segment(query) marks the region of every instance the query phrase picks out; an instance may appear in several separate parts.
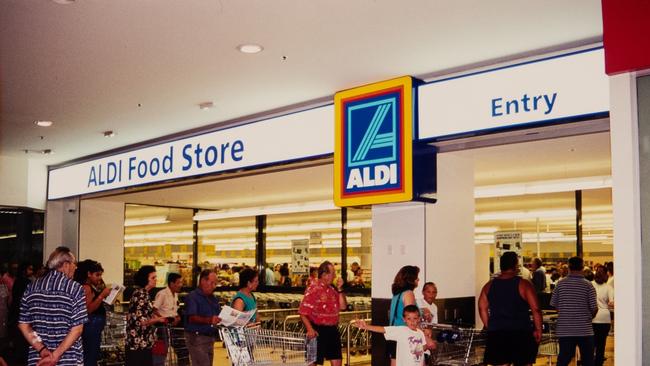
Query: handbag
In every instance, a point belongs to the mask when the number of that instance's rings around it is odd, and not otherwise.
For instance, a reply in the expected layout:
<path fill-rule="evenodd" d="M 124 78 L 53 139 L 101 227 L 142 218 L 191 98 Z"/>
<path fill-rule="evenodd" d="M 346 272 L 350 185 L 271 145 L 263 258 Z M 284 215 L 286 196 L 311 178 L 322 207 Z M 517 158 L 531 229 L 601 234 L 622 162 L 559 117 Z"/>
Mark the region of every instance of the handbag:
<path fill-rule="evenodd" d="M 162 356 L 166 356 L 167 354 L 167 347 L 166 342 L 162 339 L 157 339 L 154 343 L 152 349 L 152 353 L 153 355 Z"/>

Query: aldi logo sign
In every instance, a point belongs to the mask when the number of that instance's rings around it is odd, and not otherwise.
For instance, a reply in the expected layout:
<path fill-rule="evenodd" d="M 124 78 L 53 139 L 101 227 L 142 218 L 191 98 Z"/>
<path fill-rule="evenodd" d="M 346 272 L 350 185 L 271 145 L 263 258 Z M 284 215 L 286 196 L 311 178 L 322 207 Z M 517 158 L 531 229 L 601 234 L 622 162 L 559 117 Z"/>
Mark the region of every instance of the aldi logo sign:
<path fill-rule="evenodd" d="M 334 157 L 335 203 L 339 206 L 350 206 L 405 201 L 412 200 L 412 136 L 413 114 L 413 82 L 411 77 L 403 77 L 340 92 L 335 95 L 335 153 Z"/>

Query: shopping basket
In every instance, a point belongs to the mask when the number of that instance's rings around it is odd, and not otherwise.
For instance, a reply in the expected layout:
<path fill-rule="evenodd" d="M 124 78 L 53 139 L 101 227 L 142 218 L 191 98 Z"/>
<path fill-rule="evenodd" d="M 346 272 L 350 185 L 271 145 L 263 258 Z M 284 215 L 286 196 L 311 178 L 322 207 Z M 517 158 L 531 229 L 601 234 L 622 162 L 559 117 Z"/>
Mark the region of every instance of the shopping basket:
<path fill-rule="evenodd" d="M 422 328 L 431 330 L 433 339 L 437 341 L 437 348 L 431 352 L 430 365 L 460 365 L 464 366 L 479 365 L 483 363 L 483 359 L 487 335 L 485 331 L 471 328 L 462 328 L 444 324 L 422 323 Z"/>
<path fill-rule="evenodd" d="M 309 365 L 316 362 L 316 338 L 307 339 L 306 334 L 293 332 L 265 329 L 258 327 L 219 327 L 219 333 L 226 347 L 230 359 L 234 366 L 288 365 Z"/>

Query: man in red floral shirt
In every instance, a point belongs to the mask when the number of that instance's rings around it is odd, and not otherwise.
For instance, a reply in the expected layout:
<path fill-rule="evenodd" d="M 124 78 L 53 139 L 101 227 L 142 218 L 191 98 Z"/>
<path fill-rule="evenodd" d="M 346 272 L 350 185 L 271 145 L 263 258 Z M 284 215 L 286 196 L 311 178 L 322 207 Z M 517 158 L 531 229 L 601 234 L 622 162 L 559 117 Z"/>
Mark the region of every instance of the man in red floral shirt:
<path fill-rule="evenodd" d="M 342 365 L 341 342 L 338 330 L 339 310 L 347 308 L 347 301 L 342 289 L 343 280 L 338 277 L 335 288 L 333 284 L 335 269 L 331 262 L 325 261 L 318 267 L 318 280 L 312 282 L 306 291 L 299 308 L 299 313 L 307 331 L 307 338 L 317 337 L 317 364 L 323 364 L 324 359 L 329 359 L 332 366 L 338 366 Z"/>

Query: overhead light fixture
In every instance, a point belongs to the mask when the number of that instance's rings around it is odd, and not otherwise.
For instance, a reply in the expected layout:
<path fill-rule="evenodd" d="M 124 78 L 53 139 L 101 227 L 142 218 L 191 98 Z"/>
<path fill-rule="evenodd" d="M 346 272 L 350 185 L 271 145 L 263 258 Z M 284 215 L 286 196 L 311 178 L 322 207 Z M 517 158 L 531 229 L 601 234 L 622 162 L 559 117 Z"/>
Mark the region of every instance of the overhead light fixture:
<path fill-rule="evenodd" d="M 51 0 L 55 3 L 62 5 L 66 5 L 74 3 L 77 0 Z"/>
<path fill-rule="evenodd" d="M 238 50 L 243 53 L 250 54 L 254 54 L 259 53 L 263 51 L 263 47 L 261 45 L 255 44 L 242 44 L 237 47 Z"/>
<path fill-rule="evenodd" d="M 214 103 L 211 101 L 207 101 L 209 102 L 205 102 L 199 103 L 199 108 L 202 110 L 208 110 L 214 107 Z"/>
<path fill-rule="evenodd" d="M 53 125 L 53 122 L 48 120 L 38 120 L 33 122 L 35 123 L 34 124 L 41 127 L 49 127 Z"/>
<path fill-rule="evenodd" d="M 214 220 L 219 219 L 243 217 L 251 216 L 294 213 L 330 210 L 339 209 L 329 200 L 325 201 L 317 201 L 277 205 L 232 209 L 228 209 L 213 211 L 199 211 L 194 217 L 194 221 Z"/>
<path fill-rule="evenodd" d="M 564 217 L 568 218 L 575 217 L 576 213 L 575 209 L 557 209 L 555 210 L 531 210 L 509 211 L 487 212 L 475 214 L 475 221 L 511 220 L 526 220 L 542 218 L 562 218 Z"/>
<path fill-rule="evenodd" d="M 125 227 L 135 226 L 148 225 L 159 224 L 170 223 L 168 216 L 154 216 L 150 217 L 140 218 L 127 219 L 123 222 Z"/>
<path fill-rule="evenodd" d="M 570 191 L 590 189 L 611 188 L 612 184 L 611 176 L 594 176 L 592 177 L 587 177 L 551 180 L 499 185 L 481 186 L 475 188 L 475 198 L 485 198 L 547 193 L 567 192 Z"/>
<path fill-rule="evenodd" d="M 111 138 L 115 136 L 116 134 L 115 132 L 111 130 L 108 130 L 103 132 L 103 136 L 107 138 Z"/>
<path fill-rule="evenodd" d="M 34 150 L 29 149 L 25 149 L 23 150 L 25 154 L 35 154 L 50 155 L 54 153 L 52 149 Z"/>

